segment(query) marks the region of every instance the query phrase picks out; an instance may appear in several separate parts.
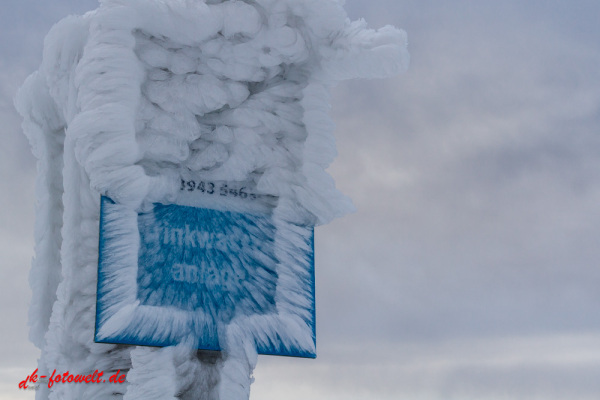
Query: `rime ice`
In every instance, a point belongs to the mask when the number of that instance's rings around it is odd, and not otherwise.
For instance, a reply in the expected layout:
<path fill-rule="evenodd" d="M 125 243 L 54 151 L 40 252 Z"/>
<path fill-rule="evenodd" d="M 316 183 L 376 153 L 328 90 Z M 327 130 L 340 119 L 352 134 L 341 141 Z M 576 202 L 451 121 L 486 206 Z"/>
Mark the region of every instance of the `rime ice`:
<path fill-rule="evenodd" d="M 408 60 L 404 33 L 391 27 L 371 31 L 363 21 L 349 22 L 339 0 L 258 0 L 254 1 L 150 0 L 103 0 L 98 9 L 85 15 L 68 17 L 57 24 L 46 38 L 42 66 L 23 84 L 15 104 L 24 118 L 23 128 L 38 159 L 36 253 L 31 274 L 33 297 L 30 313 L 31 339 L 42 351 L 39 369 L 116 370 L 129 371 L 126 385 L 61 385 L 37 391 L 37 399 L 123 398 L 128 399 L 247 399 L 257 352 L 245 331 L 232 323 L 220 333 L 225 344 L 223 355 L 214 360 L 199 358 L 185 344 L 161 349 L 122 347 L 93 343 L 100 195 L 106 195 L 131 211 L 144 211 L 153 203 L 168 203 L 177 197 L 181 180 L 241 182 L 258 196 L 273 201 L 262 204 L 275 218 L 305 224 L 323 224 L 352 210 L 351 202 L 336 190 L 332 178 L 324 171 L 336 155 L 332 122 L 328 115 L 330 86 L 343 79 L 387 77 L 405 69 Z M 139 252 L 139 241 L 122 250 L 124 258 Z M 133 229 L 136 221 L 123 221 L 123 230 Z M 299 321 L 289 320 L 283 327 L 292 331 Z M 262 325 L 257 323 L 254 334 L 261 335 Z"/>

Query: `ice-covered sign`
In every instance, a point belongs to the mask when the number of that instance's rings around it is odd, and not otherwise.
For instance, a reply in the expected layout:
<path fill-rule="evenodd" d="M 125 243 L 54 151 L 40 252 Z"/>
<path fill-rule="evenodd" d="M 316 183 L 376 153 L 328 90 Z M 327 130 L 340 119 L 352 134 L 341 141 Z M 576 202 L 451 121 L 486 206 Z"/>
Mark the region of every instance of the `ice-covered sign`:
<path fill-rule="evenodd" d="M 329 88 L 344 79 L 389 77 L 407 68 L 406 34 L 390 26 L 370 30 L 364 20 L 350 21 L 339 0 L 101 0 L 98 9 L 81 16 L 70 16 L 55 25 L 46 38 L 42 66 L 22 86 L 15 105 L 24 118 L 23 126 L 38 159 L 36 253 L 31 274 L 30 338 L 41 349 L 40 370 L 62 366 L 94 371 L 99 365 L 127 372 L 127 382 L 118 389 L 108 385 L 58 385 L 38 391 L 37 399 L 124 397 L 128 400 L 190 398 L 247 399 L 258 352 L 314 356 L 314 301 L 311 226 L 324 224 L 353 210 L 350 200 L 338 191 L 326 170 L 335 157 L 334 125 L 329 115 Z M 215 360 L 206 360 L 198 348 L 222 348 Z M 92 341 L 95 336 L 99 341 L 177 346 L 113 346 Z"/>
<path fill-rule="evenodd" d="M 233 323 L 252 334 L 258 352 L 264 354 L 310 357 L 316 357 L 314 291 L 313 228 L 275 219 L 266 212 L 261 198 L 243 187 L 200 181 L 182 181 L 182 190 L 204 193 L 195 206 L 174 204 L 155 204 L 144 212 L 134 212 L 105 197 L 101 198 L 100 241 L 95 341 L 100 342 L 161 346 L 175 345 L 181 342 L 192 340 L 200 350 L 219 350 L 219 326 Z M 227 211 L 200 206 L 219 204 L 219 199 L 230 196 L 228 209 L 250 203 L 252 212 Z M 291 322 L 295 329 L 288 329 Z"/>

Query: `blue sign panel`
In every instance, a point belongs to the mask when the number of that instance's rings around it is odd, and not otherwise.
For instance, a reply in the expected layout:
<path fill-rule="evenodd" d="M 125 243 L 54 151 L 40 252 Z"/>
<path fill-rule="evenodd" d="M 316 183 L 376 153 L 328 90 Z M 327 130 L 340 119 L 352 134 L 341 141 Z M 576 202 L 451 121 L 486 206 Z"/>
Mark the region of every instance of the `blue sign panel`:
<path fill-rule="evenodd" d="M 190 338 L 197 342 L 198 349 L 221 350 L 219 335 L 223 328 L 234 324 L 255 340 L 259 353 L 307 357 L 316 357 L 315 337 L 313 228 L 276 220 L 268 214 L 230 211 L 176 204 L 155 204 L 146 212 L 136 213 L 102 196 L 101 205 L 98 285 L 95 341 L 99 342 L 159 346 L 173 345 Z"/>

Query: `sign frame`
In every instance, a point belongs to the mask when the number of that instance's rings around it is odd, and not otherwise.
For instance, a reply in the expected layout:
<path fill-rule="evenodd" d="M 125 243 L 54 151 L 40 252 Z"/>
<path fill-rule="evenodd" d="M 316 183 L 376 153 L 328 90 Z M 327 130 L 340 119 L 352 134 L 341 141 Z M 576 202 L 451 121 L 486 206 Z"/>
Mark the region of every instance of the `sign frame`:
<path fill-rule="evenodd" d="M 192 340 L 199 350 L 222 351 L 220 340 L 228 329 L 234 326 L 253 339 L 258 353 L 262 354 L 310 358 L 316 358 L 315 270 L 314 265 L 314 228 L 283 221 L 266 214 L 255 218 L 268 219 L 273 223 L 273 242 L 275 259 L 276 283 L 272 306 L 268 311 L 245 315 L 233 314 L 231 319 L 224 321 L 216 320 L 214 313 L 199 308 L 185 310 L 172 305 L 147 305 L 140 297 L 140 264 L 142 235 L 140 221 L 144 214 L 117 203 L 105 196 L 101 196 L 96 319 L 94 340 L 98 343 L 108 343 L 165 347 Z M 217 213 L 228 213 L 233 222 L 236 212 L 216 210 L 212 207 L 191 207 L 200 210 Z M 189 205 L 167 204 L 153 204 L 152 213 L 159 207 L 182 207 L 190 209 Z M 253 216 L 245 212 L 238 215 Z"/>

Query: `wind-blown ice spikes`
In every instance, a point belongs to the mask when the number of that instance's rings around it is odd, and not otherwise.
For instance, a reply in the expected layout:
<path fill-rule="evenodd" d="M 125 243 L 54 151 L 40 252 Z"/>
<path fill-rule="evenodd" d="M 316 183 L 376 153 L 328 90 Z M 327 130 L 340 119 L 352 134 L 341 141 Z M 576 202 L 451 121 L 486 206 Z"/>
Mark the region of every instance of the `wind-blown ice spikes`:
<path fill-rule="evenodd" d="M 330 86 L 343 79 L 388 77 L 407 68 L 406 34 L 390 26 L 377 30 L 368 29 L 364 21 L 349 21 L 339 0 L 101 0 L 99 8 L 82 16 L 69 16 L 54 26 L 46 39 L 42 66 L 23 85 L 14 103 L 24 118 L 23 128 L 38 159 L 36 253 L 31 274 L 33 297 L 30 311 L 31 339 L 42 351 L 39 370 L 72 370 L 82 374 L 96 369 L 128 371 L 127 383 L 120 385 L 54 385 L 51 390 L 42 387 L 36 394 L 37 399 L 125 398 L 129 400 L 158 398 L 238 400 L 249 396 L 252 371 L 256 363 L 256 348 L 247 331 L 255 337 L 268 336 L 268 316 L 257 317 L 251 329 L 237 324 L 235 317 L 218 329 L 224 352 L 219 356 L 197 356 L 189 342 L 160 349 L 93 343 L 98 259 L 100 195 L 105 195 L 134 214 L 146 212 L 156 203 L 169 204 L 181 197 L 181 182 L 228 182 L 237 194 L 250 192 L 260 200 L 251 206 L 225 202 L 241 212 L 267 212 L 273 220 L 308 226 L 326 223 L 353 210 L 350 200 L 336 190 L 333 180 L 325 171 L 336 155 L 332 121 L 328 115 Z M 276 329 L 297 330 L 302 319 L 294 320 L 295 305 L 304 302 L 292 291 L 278 291 L 284 306 Z M 138 239 L 122 249 L 124 257 L 136 261 L 140 243 Z M 135 218 L 121 221 L 124 232 L 135 228 Z M 283 287 L 292 279 L 282 271 L 277 284 Z M 151 380 L 162 383 L 155 391 L 143 385 Z"/>

